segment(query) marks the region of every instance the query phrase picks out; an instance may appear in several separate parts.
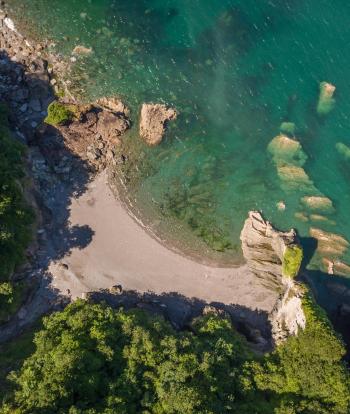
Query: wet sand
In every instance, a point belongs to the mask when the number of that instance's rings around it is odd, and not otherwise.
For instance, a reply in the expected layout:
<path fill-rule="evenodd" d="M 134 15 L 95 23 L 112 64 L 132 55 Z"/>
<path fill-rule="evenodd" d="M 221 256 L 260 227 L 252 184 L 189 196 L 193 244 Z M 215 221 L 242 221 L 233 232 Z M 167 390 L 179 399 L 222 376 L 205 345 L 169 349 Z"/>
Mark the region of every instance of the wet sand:
<path fill-rule="evenodd" d="M 183 256 L 168 248 L 155 239 L 130 216 L 120 200 L 114 196 L 107 183 L 107 173 L 102 173 L 92 181 L 86 193 L 76 199 L 72 199 L 70 211 L 70 225 L 89 226 L 94 233 L 91 243 L 83 249 L 74 249 L 65 257 L 58 262 L 52 263 L 49 269 L 53 276 L 52 285 L 66 295 L 68 288 L 73 299 L 80 296 L 85 292 L 106 288 L 119 284 L 125 289 L 143 292 L 150 291 L 158 294 L 176 292 L 190 298 L 195 298 L 209 302 L 218 302 L 226 304 L 235 304 L 254 309 L 270 311 L 276 300 L 276 294 L 261 285 L 259 281 L 248 269 L 246 265 L 234 268 L 210 267 Z"/>

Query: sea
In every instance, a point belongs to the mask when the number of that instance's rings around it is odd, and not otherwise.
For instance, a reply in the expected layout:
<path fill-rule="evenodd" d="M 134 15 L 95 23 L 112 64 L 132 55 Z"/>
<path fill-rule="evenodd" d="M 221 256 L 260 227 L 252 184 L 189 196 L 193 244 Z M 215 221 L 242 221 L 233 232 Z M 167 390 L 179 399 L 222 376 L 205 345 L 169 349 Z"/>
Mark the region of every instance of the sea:
<path fill-rule="evenodd" d="M 341 252 L 324 253 L 314 249 L 310 254 L 309 268 L 326 270 L 324 258 L 350 264 L 350 253 L 345 241 L 350 239 L 350 2 L 341 0 L 13 0 L 8 3 L 25 27 L 30 28 L 38 37 L 49 39 L 51 49 L 71 62 L 72 69 L 68 76 L 73 90 L 82 100 L 90 101 L 103 96 L 120 96 L 130 108 L 133 125 L 119 150 L 126 158 L 126 163 L 117 167 L 130 208 L 158 237 L 171 243 L 179 250 L 222 265 L 241 263 L 240 233 L 249 210 L 258 210 L 280 230 L 296 228 L 302 240 L 309 240 L 315 229 L 343 237 Z M 144 102 L 165 103 L 177 109 L 179 117 L 168 125 L 167 133 L 159 146 L 150 148 L 145 145 L 139 136 L 138 126 L 140 109 Z M 335 87 L 333 96 L 326 97 L 326 110 L 320 110 L 319 101 L 324 82 Z M 71 53 L 77 45 L 92 49 L 90 53 L 78 56 Z M 281 136 L 287 139 L 287 147 L 279 146 Z"/>

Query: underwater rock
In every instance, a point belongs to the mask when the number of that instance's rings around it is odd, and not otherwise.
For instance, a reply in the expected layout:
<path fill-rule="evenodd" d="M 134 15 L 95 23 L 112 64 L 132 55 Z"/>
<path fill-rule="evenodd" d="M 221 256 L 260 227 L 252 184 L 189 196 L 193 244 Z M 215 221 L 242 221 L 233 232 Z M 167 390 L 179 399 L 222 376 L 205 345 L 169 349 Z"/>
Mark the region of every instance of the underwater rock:
<path fill-rule="evenodd" d="M 140 131 L 140 135 L 149 146 L 157 145 L 161 142 L 165 132 L 167 122 L 171 120 L 175 120 L 178 114 L 175 109 L 163 104 L 154 104 L 150 103 L 148 104 L 144 103 L 141 110 Z"/>
<path fill-rule="evenodd" d="M 286 191 L 294 190 L 313 191 L 317 191 L 313 183 L 302 167 L 295 166 L 291 165 L 282 165 L 277 167 L 277 172 L 279 177 L 283 183 L 282 188 Z"/>
<path fill-rule="evenodd" d="M 336 148 L 340 155 L 342 155 L 345 160 L 350 161 L 350 147 L 340 142 L 336 144 Z"/>
<path fill-rule="evenodd" d="M 333 85 L 327 82 L 321 82 L 320 87 L 320 92 L 319 99 L 317 107 L 317 111 L 319 115 L 326 115 L 333 109 L 335 104 L 335 100 L 333 97 L 336 87 Z"/>
<path fill-rule="evenodd" d="M 311 221 L 318 222 L 324 222 L 326 224 L 332 225 L 336 225 L 336 222 L 333 220 L 331 220 L 326 217 L 322 215 L 316 214 L 311 214 L 310 217 Z"/>
<path fill-rule="evenodd" d="M 327 213 L 331 213 L 334 212 L 334 207 L 332 201 L 328 198 L 324 196 L 304 196 L 301 200 L 302 204 L 311 210 L 319 210 Z"/>
<path fill-rule="evenodd" d="M 72 54 L 79 55 L 88 55 L 92 53 L 92 48 L 88 48 L 84 46 L 80 45 L 78 45 L 73 49 Z"/>
<path fill-rule="evenodd" d="M 296 129 L 296 127 L 294 123 L 292 122 L 283 122 L 280 126 L 280 130 L 282 134 L 286 134 L 294 136 Z"/>
<path fill-rule="evenodd" d="M 310 228 L 309 232 L 310 236 L 316 239 L 318 243 L 317 247 L 317 251 L 321 254 L 330 257 L 338 257 L 343 255 L 348 249 L 350 245 L 348 241 L 342 236 L 337 234 L 327 232 L 323 230 L 315 228 Z"/>
<path fill-rule="evenodd" d="M 278 165 L 287 164 L 295 165 L 300 167 L 304 165 L 307 159 L 307 156 L 304 152 L 300 143 L 294 139 L 290 138 L 285 135 L 281 134 L 276 137 L 269 143 L 268 147 L 268 151 L 272 154 L 274 162 Z"/>
<path fill-rule="evenodd" d="M 277 209 L 280 211 L 285 211 L 286 207 L 286 205 L 283 201 L 279 201 L 276 205 Z"/>
<path fill-rule="evenodd" d="M 310 221 L 309 220 L 308 216 L 305 213 L 301 212 L 296 212 L 294 215 L 294 217 L 301 221 L 306 222 Z"/>
<path fill-rule="evenodd" d="M 303 288 L 293 280 L 298 274 L 302 260 L 303 252 L 294 229 L 288 232 L 281 232 L 275 229 L 269 222 L 265 220 L 259 212 L 251 211 L 241 233 L 241 238 L 243 254 L 251 271 L 259 277 L 264 285 L 280 292 L 280 295 L 269 317 L 272 329 L 272 335 L 275 343 L 278 344 L 282 342 L 290 336 L 298 333 L 299 328 L 304 329 L 306 321 L 302 306 Z"/>

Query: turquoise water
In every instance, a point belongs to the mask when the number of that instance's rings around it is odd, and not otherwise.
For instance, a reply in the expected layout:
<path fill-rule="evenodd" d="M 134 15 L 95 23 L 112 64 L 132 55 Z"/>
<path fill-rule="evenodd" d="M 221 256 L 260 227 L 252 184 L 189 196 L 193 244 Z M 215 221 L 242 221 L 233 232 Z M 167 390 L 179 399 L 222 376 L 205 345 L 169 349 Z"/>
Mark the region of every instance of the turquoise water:
<path fill-rule="evenodd" d="M 157 231 L 184 236 L 182 246 L 206 255 L 225 260 L 239 255 L 239 235 L 248 211 L 252 209 L 262 210 L 265 216 L 282 229 L 296 227 L 302 236 L 308 236 L 310 226 L 350 238 L 349 214 L 350 210 L 350 159 L 336 149 L 338 142 L 350 146 L 350 3 L 343 0 L 274 0 L 270 1 L 238 0 L 136 0 L 132 1 L 118 0 L 12 0 L 11 5 L 43 35 L 55 41 L 55 50 L 69 57 L 73 48 L 78 45 L 93 48 L 93 53 L 75 62 L 71 79 L 76 91 L 86 99 L 115 94 L 122 96 L 132 109 L 132 115 L 135 126 L 140 106 L 144 101 L 166 102 L 176 107 L 181 115 L 171 126 L 165 139 L 159 147 L 148 149 L 140 142 L 136 125 L 126 139 L 122 151 L 128 154 L 129 162 L 123 169 L 130 198 L 136 201 Z M 280 124 L 286 121 L 296 124 L 295 138 L 299 141 L 308 158 L 302 167 L 314 186 L 282 181 L 267 146 L 279 132 Z M 316 112 L 320 84 L 324 80 L 336 86 L 334 109 L 324 117 Z M 332 200 L 335 211 L 321 212 L 308 210 L 300 201 L 304 195 L 322 195 Z M 331 258 L 350 262 L 349 252 Z M 281 212 L 276 206 L 282 200 L 287 208 Z M 312 213 L 321 215 L 329 221 L 309 217 Z M 315 266 L 321 257 L 314 257 Z"/>

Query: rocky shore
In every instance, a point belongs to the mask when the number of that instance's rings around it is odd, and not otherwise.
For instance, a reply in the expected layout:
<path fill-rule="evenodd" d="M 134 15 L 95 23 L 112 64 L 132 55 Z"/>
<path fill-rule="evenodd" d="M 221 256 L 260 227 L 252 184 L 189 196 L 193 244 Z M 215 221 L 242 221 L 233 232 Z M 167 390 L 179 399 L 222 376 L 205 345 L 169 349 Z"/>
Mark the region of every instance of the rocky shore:
<path fill-rule="evenodd" d="M 32 281 L 39 289 L 28 298 L 18 313 L 7 325 L 0 328 L 0 342 L 5 341 L 17 334 L 26 326 L 47 311 L 62 308 L 71 298 L 70 287 L 64 291 L 51 289 L 52 275 L 48 270 L 50 263 L 56 262 L 63 278 L 67 277 L 65 258 L 73 251 L 81 250 L 91 243 L 95 231 L 86 225 L 70 227 L 71 200 L 84 194 L 97 173 L 105 170 L 107 166 L 126 162 L 122 155 L 116 155 L 114 148 L 120 144 L 124 134 L 131 126 L 130 112 L 120 99 L 107 97 L 88 105 L 79 104 L 69 93 L 69 87 L 62 80 L 61 73 L 69 69 L 67 63 L 47 53 L 44 44 L 33 45 L 20 34 L 5 13 L 0 11 L 0 100 L 6 102 L 11 111 L 11 123 L 15 137 L 28 147 L 28 176 L 33 180 L 34 206 L 38 214 L 36 233 L 36 243 L 28 251 L 28 263 L 15 277 Z M 228 312 L 241 332 L 261 350 L 266 350 L 273 344 L 278 344 L 305 327 L 305 316 L 302 309 L 303 289 L 293 280 L 299 270 L 300 262 L 294 275 L 285 274 L 285 255 L 291 249 L 300 246 L 295 232 L 284 233 L 276 231 L 258 212 L 250 212 L 241 235 L 243 253 L 249 265 L 242 270 L 231 270 L 242 279 L 232 282 L 232 274 L 217 272 L 217 280 L 224 280 L 216 289 L 225 289 L 227 285 L 237 297 L 232 296 L 231 301 L 212 303 L 203 299 L 189 300 L 181 293 L 175 296 L 134 292 L 112 283 L 110 288 L 103 287 L 99 292 L 89 293 L 90 287 L 84 279 L 88 292 L 80 292 L 84 298 L 92 300 L 106 300 L 115 306 L 137 307 L 161 313 L 178 328 L 184 328 L 190 319 L 203 312 Z M 167 122 L 176 118 L 176 110 L 157 104 L 145 104 L 142 109 L 140 129 L 141 135 L 149 145 L 155 145 L 162 140 Z M 59 100 L 63 105 L 70 106 L 73 114 L 70 120 L 54 126 L 44 123 L 50 103 Z M 246 299 L 250 307 L 235 306 L 245 280 L 249 280 L 251 292 L 250 300 Z M 262 305 L 253 302 L 260 293 L 269 296 Z M 56 98 L 61 90 L 65 91 L 65 98 Z M 143 291 L 147 291 L 147 284 L 143 283 Z"/>

